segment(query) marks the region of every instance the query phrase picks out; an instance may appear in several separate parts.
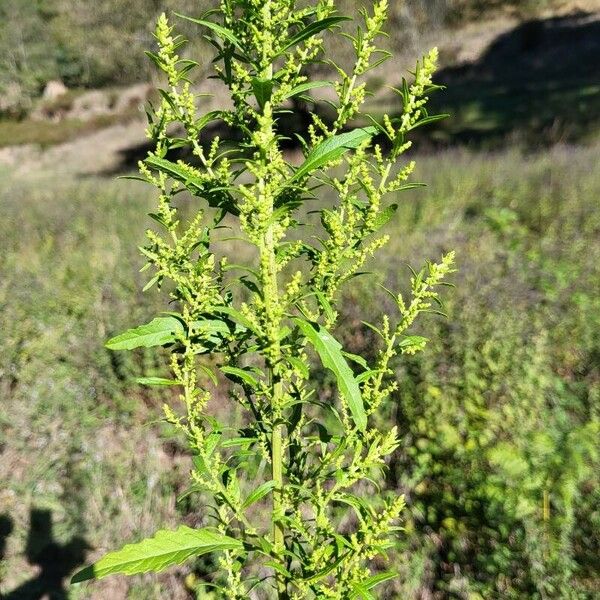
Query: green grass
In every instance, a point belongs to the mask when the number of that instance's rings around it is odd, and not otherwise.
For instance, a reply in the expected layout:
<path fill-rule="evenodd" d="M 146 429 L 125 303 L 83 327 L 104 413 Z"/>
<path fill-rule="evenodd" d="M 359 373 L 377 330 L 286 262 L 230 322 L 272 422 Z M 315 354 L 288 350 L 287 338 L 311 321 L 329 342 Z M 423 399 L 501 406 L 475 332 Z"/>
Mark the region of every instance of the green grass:
<path fill-rule="evenodd" d="M 42 147 L 46 147 L 67 142 L 83 135 L 89 134 L 109 126 L 131 119 L 133 115 L 106 114 L 93 117 L 88 120 L 70 119 L 64 119 L 59 122 L 25 119 L 20 121 L 0 119 L 0 147 L 34 144 Z"/>
<path fill-rule="evenodd" d="M 398 372 L 401 391 L 389 416 L 401 425 L 406 441 L 393 465 L 390 484 L 407 495 L 410 508 L 396 564 L 403 582 L 390 597 L 413 598 L 426 589 L 459 598 L 534 598 L 531 579 L 556 587 L 563 576 L 582 598 L 592 598 L 598 583 L 599 516 L 593 499 L 599 487 L 588 456 L 579 456 L 565 436 L 597 420 L 600 413 L 600 307 L 597 291 L 600 286 L 600 178 L 595 170 L 600 145 L 585 148 L 557 147 L 545 154 L 525 155 L 513 150 L 483 154 L 456 150 L 419 158 L 418 176 L 430 187 L 402 194 L 390 244 L 372 268 L 391 289 L 407 286 L 406 261 L 415 266 L 454 247 L 458 254 L 457 289 L 447 291 L 449 321 L 432 315 L 415 333 L 433 338 L 431 347 L 424 356 L 405 361 Z M 159 423 L 161 397 L 134 384 L 135 376 L 160 373 L 164 365 L 154 352 L 108 353 L 102 342 L 127 327 L 145 321 L 164 307 L 164 299 L 154 293 L 140 294 L 144 279 L 136 246 L 143 240 L 144 215 L 153 202 L 142 184 L 101 179 L 67 180 L 32 175 L 28 181 L 16 181 L 4 173 L 1 180 L 0 327 L 0 454 L 0 513 L 14 521 L 0 566 L 0 592 L 5 594 L 36 574 L 26 557 L 30 509 L 51 511 L 56 542 L 63 544 L 80 535 L 91 548 L 88 560 L 114 546 L 117 540 L 138 538 L 184 518 L 192 525 L 203 519 L 197 505 L 174 504 L 174 495 L 186 488 L 188 459 Z M 184 598 L 186 567 L 156 579 L 110 580 L 68 592 L 72 598 Z M 354 349 L 373 346 L 367 330 L 360 329 L 358 304 L 367 305 L 374 320 L 386 300 L 367 279 L 347 290 L 343 330 Z M 562 474 L 551 484 L 551 521 L 540 521 L 539 473 Z M 539 432 L 549 432 L 551 448 L 574 450 L 569 456 L 552 451 L 555 462 L 539 459 Z M 568 537 L 569 561 L 561 560 L 562 542 L 545 548 L 546 539 L 555 540 L 561 531 Z M 493 506 L 493 515 L 472 507 Z M 515 571 L 514 582 L 502 575 Z M 573 575 L 563 574 L 566 562 Z"/>
<path fill-rule="evenodd" d="M 164 446 L 160 427 L 146 424 L 156 416 L 157 399 L 134 386 L 131 379 L 137 374 L 161 368 L 152 357 L 139 354 L 131 358 L 112 354 L 103 348 L 105 338 L 158 309 L 151 296 L 141 298 L 136 246 L 143 236 L 143 230 L 130 224 L 139 222 L 149 204 L 142 191 L 124 183 L 93 181 L 80 183 L 40 180 L 26 184 L 4 181 L 1 201 L 3 250 L 1 264 L 2 331 L 0 441 L 3 452 L 1 472 L 0 514 L 11 515 L 16 531 L 9 539 L 9 556 L 1 591 L 11 590 L 34 574 L 34 567 L 25 565 L 22 555 L 26 545 L 30 508 L 52 510 L 55 538 L 62 543 L 79 534 L 96 548 L 108 548 L 122 535 L 133 538 L 151 533 L 158 524 L 173 521 L 176 511 L 171 494 L 184 479 L 186 462 Z"/>
<path fill-rule="evenodd" d="M 476 96 L 473 95 L 472 84 L 456 85 L 441 93 L 436 99 L 436 110 L 450 114 L 450 118 L 443 122 L 436 133 L 436 140 L 447 143 L 460 141 L 493 144 L 504 143 L 508 137 L 517 137 L 531 147 L 537 147 L 542 141 L 549 145 L 559 142 L 588 140 L 600 118 L 599 86 L 590 84 L 588 79 L 545 83 L 540 82 L 512 87 L 497 83 L 477 85 Z"/>
<path fill-rule="evenodd" d="M 600 119 L 600 85 L 590 84 L 589 78 L 528 83 L 499 81 L 489 82 L 453 82 L 444 90 L 434 93 L 429 109 L 431 114 L 448 114 L 447 118 L 430 127 L 417 132 L 417 143 L 423 143 L 427 146 L 452 147 L 459 145 L 482 149 L 496 149 L 518 144 L 530 150 L 559 143 L 589 143 L 594 141 Z M 398 108 L 398 96 L 384 93 L 371 102 L 369 113 L 379 121 L 385 113 L 394 114 Z"/>

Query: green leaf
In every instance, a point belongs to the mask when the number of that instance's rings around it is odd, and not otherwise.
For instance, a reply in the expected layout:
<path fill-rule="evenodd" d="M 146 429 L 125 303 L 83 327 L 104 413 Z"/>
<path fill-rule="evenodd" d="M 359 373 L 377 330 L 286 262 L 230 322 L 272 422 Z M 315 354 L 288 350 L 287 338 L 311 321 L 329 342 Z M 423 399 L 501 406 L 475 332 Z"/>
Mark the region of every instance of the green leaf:
<path fill-rule="evenodd" d="M 221 445 L 222 448 L 228 448 L 240 446 L 246 448 L 257 442 L 255 438 L 245 437 L 238 437 L 236 438 L 232 438 L 224 441 Z"/>
<path fill-rule="evenodd" d="M 148 290 L 159 281 L 160 281 L 160 276 L 156 276 L 152 277 L 144 287 L 142 291 L 145 292 Z"/>
<path fill-rule="evenodd" d="M 304 379 L 308 379 L 310 374 L 308 366 L 300 359 L 296 357 L 292 356 L 286 356 L 286 359 L 290 364 L 293 367 L 298 371 Z"/>
<path fill-rule="evenodd" d="M 398 343 L 398 347 L 400 348 L 413 347 L 411 346 L 421 347 L 425 345 L 429 340 L 428 338 L 422 336 L 418 336 L 407 336 Z"/>
<path fill-rule="evenodd" d="M 345 21 L 350 20 L 348 17 L 338 16 L 332 16 L 311 23 L 286 42 L 288 43 L 281 49 L 280 54 L 285 53 L 290 48 L 307 39 L 316 35 L 324 30 L 329 29 L 338 23 Z"/>
<path fill-rule="evenodd" d="M 376 216 L 375 221 L 373 225 L 374 230 L 377 231 L 389 222 L 398 209 L 398 204 L 395 203 L 388 206 Z"/>
<path fill-rule="evenodd" d="M 261 109 L 265 106 L 266 102 L 270 100 L 271 98 L 274 82 L 270 79 L 261 79 L 254 77 L 251 82 L 252 88 L 256 99 Z"/>
<path fill-rule="evenodd" d="M 365 370 L 364 372 L 359 374 L 356 378 L 357 383 L 362 383 L 367 380 L 372 378 L 377 375 L 379 371 L 375 369 Z"/>
<path fill-rule="evenodd" d="M 323 293 L 317 290 L 315 293 L 315 295 L 326 317 L 331 321 L 335 321 L 335 314 L 333 309 L 330 303 L 327 299 Z"/>
<path fill-rule="evenodd" d="M 230 376 L 229 378 L 236 382 L 245 384 L 250 386 L 255 389 L 259 387 L 259 383 L 257 379 L 247 370 L 235 367 L 227 366 L 219 367 L 223 373 Z"/>
<path fill-rule="evenodd" d="M 144 54 L 153 61 L 156 66 L 160 69 L 162 69 L 163 65 L 161 58 L 156 54 L 149 51 L 144 51 Z"/>
<path fill-rule="evenodd" d="M 359 496 L 347 492 L 346 492 L 335 495 L 334 500 L 352 507 L 361 521 L 364 521 L 365 514 L 366 515 L 372 514 L 372 510 L 367 501 Z"/>
<path fill-rule="evenodd" d="M 227 324 L 223 321 L 216 319 L 207 319 L 205 320 L 200 320 L 192 322 L 190 330 L 191 329 L 192 333 L 203 334 L 203 335 L 220 334 L 226 335 L 230 333 L 230 330 Z"/>
<path fill-rule="evenodd" d="M 184 333 L 184 328 L 180 320 L 174 317 L 160 317 L 154 319 L 149 323 L 129 330 L 109 340 L 105 345 L 108 349 L 115 350 L 129 350 L 140 347 L 148 347 L 161 346 L 175 341 L 178 333 Z"/>
<path fill-rule="evenodd" d="M 370 323 L 365 321 L 361 321 L 362 324 L 366 326 L 373 331 L 382 338 L 385 339 L 385 337 L 381 330 L 374 325 Z"/>
<path fill-rule="evenodd" d="M 223 40 L 228 41 L 236 46 L 240 50 L 242 50 L 242 44 L 232 31 L 224 27 L 213 22 L 194 18 L 177 13 L 175 13 L 177 16 L 186 20 L 206 27 L 215 33 Z"/>
<path fill-rule="evenodd" d="M 285 577 L 287 577 L 291 579 L 293 577 L 291 573 L 282 565 L 278 562 L 273 560 L 274 561 L 266 561 L 265 566 L 273 569 L 284 576 Z"/>
<path fill-rule="evenodd" d="M 243 503 L 241 508 L 244 510 L 251 506 L 253 504 L 259 501 L 267 495 L 275 488 L 276 482 L 272 480 L 264 483 L 252 492 L 246 499 Z"/>
<path fill-rule="evenodd" d="M 215 306 L 208 309 L 213 312 L 224 314 L 230 317 L 235 322 L 256 334 L 257 333 L 254 327 L 250 321 L 241 312 L 236 309 L 232 307 L 226 306 Z"/>
<path fill-rule="evenodd" d="M 195 128 L 199 131 L 203 129 L 209 123 L 214 120 L 216 120 L 222 116 L 223 112 L 219 110 L 215 110 L 207 113 L 198 119 L 194 124 Z"/>
<path fill-rule="evenodd" d="M 216 376 L 214 372 L 210 368 L 205 365 L 198 365 L 200 370 L 202 371 L 208 376 L 215 386 L 218 385 L 218 381 Z"/>
<path fill-rule="evenodd" d="M 359 598 L 362 600 L 377 600 L 375 596 L 367 589 L 361 584 L 353 584 L 353 593 L 351 598 Z"/>
<path fill-rule="evenodd" d="M 275 200 L 275 207 L 276 207 L 267 223 L 270 224 L 280 221 L 284 217 L 298 207 L 302 205 L 303 201 L 302 198 L 297 195 L 289 196 L 282 194 Z"/>
<path fill-rule="evenodd" d="M 419 127 L 445 119 L 449 117 L 450 115 L 446 113 L 443 114 L 433 115 L 422 118 L 411 127 L 410 126 L 410 130 L 413 130 Z"/>
<path fill-rule="evenodd" d="M 319 355 L 324 366 L 333 372 L 336 378 L 339 388 L 347 403 L 356 426 L 361 430 L 366 429 L 367 419 L 361 394 L 358 384 L 342 353 L 342 347 L 324 327 L 295 317 L 294 321 L 298 326 L 302 333 L 313 346 Z"/>
<path fill-rule="evenodd" d="M 239 215 L 239 210 L 229 192 L 224 187 L 213 187 L 205 181 L 189 172 L 186 168 L 178 164 L 150 154 L 144 161 L 147 165 L 161 172 L 165 173 L 174 179 L 181 182 L 191 194 L 206 199 L 210 207 L 224 209 L 235 215 Z"/>
<path fill-rule="evenodd" d="M 338 159 L 349 150 L 358 148 L 365 141 L 373 136 L 376 132 L 377 128 L 373 126 L 363 128 L 359 128 L 328 138 L 318 145 L 306 158 L 304 162 L 296 171 L 290 181 L 294 181 L 302 178 L 333 161 Z"/>
<path fill-rule="evenodd" d="M 363 367 L 363 369 L 368 369 L 368 365 L 366 361 L 362 356 L 352 353 L 344 351 L 342 351 L 342 354 L 347 358 L 354 362 Z"/>
<path fill-rule="evenodd" d="M 282 101 L 296 96 L 312 89 L 326 87 L 331 86 L 331 82 L 325 81 L 315 81 L 311 82 L 307 82 L 299 85 L 293 88 L 286 94 L 282 97 Z"/>
<path fill-rule="evenodd" d="M 173 98 L 168 92 L 164 90 L 159 88 L 158 91 L 162 97 L 172 110 L 174 115 L 179 115 L 181 111 L 175 103 Z"/>
<path fill-rule="evenodd" d="M 206 529 L 193 529 L 186 526 L 180 526 L 176 531 L 160 530 L 152 538 L 148 538 L 138 543 L 126 545 L 120 550 L 107 554 L 94 564 L 85 568 L 74 575 L 71 582 L 76 583 L 113 574 L 123 574 L 130 575 L 149 572 L 158 572 L 170 566 L 180 564 L 191 557 L 223 550 L 240 550 L 244 548 L 242 542 Z"/>
<path fill-rule="evenodd" d="M 385 572 L 370 577 L 363 581 L 353 586 L 353 592 L 349 597 L 350 600 L 361 598 L 367 600 L 375 600 L 375 596 L 369 591 L 378 585 L 392 579 L 398 577 L 398 573 L 389 572 Z"/>
<path fill-rule="evenodd" d="M 204 185 L 205 185 L 203 181 L 191 174 L 182 166 L 162 158 L 150 154 L 145 160 L 147 164 L 169 175 L 185 184 L 199 190 L 203 189 Z"/>
<path fill-rule="evenodd" d="M 396 189 L 396 192 L 405 191 L 420 188 L 427 187 L 426 184 L 417 182 L 411 182 L 413 183 L 409 183 L 402 185 Z"/>
<path fill-rule="evenodd" d="M 318 436 L 320 441 L 325 444 L 329 443 L 333 437 L 324 425 L 320 423 L 316 423 L 317 430 L 318 432 Z"/>
<path fill-rule="evenodd" d="M 180 384 L 177 381 L 170 379 L 159 377 L 140 377 L 136 378 L 136 382 L 142 385 L 151 386 L 175 386 Z"/>

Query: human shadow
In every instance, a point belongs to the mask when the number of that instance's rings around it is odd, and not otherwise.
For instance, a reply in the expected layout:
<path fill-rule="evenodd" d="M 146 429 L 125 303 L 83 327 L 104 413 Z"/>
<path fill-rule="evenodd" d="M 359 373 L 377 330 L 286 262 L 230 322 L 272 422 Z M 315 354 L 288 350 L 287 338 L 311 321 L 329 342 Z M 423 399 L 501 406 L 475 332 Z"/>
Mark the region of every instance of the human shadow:
<path fill-rule="evenodd" d="M 0 597 L 4 600 L 41 600 L 42 598 L 50 600 L 67 600 L 68 596 L 65 586 L 65 579 L 79 566 L 85 561 L 86 552 L 91 548 L 83 537 L 76 536 L 66 543 L 60 543 L 54 539 L 52 517 L 51 511 L 42 509 L 32 509 L 30 513 L 30 525 L 25 550 L 25 554 L 30 565 L 39 567 L 39 574 L 24 583 L 12 591 Z M 6 539 L 13 530 L 13 523 L 10 517 L 3 514 L 0 518 L 0 556 L 2 556 L 6 546 Z"/>

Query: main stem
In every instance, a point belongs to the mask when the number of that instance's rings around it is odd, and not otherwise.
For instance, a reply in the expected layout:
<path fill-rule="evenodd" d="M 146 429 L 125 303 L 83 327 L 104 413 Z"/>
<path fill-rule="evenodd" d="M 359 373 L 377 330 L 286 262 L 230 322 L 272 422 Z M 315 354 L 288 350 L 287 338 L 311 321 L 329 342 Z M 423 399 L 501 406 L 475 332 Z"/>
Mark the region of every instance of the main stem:
<path fill-rule="evenodd" d="M 272 478 L 274 482 L 272 509 L 272 535 L 275 552 L 282 557 L 285 546 L 284 528 L 280 520 L 282 516 L 283 474 L 283 425 L 279 422 L 283 388 L 282 384 L 277 373 L 277 365 L 280 359 L 279 326 L 277 315 L 278 311 L 279 297 L 275 242 L 273 232 L 273 224 L 265 232 L 261 250 L 261 262 L 263 266 L 263 287 L 266 291 L 265 304 L 270 333 L 269 340 L 269 362 L 268 369 L 269 385 L 271 392 L 271 415 L 273 419 L 273 424 L 271 438 L 271 450 Z M 276 575 L 278 595 L 279 600 L 288 600 L 286 580 L 278 571 Z M 263 157 L 265 166 L 269 163 L 266 153 Z M 271 198 L 270 212 L 272 213 L 274 199 Z"/>
<path fill-rule="evenodd" d="M 283 450 L 282 445 L 283 425 L 277 422 L 280 418 L 279 414 L 282 397 L 282 384 L 275 370 L 279 355 L 279 340 L 271 339 L 273 353 L 270 358 L 269 373 L 269 385 L 271 389 L 271 415 L 274 420 L 271 437 L 271 451 L 272 477 L 274 484 L 272 511 L 272 533 L 275 552 L 282 556 L 285 548 L 284 529 L 280 520 L 282 516 L 283 470 Z M 267 254 L 268 267 L 269 293 L 273 295 L 267 302 L 267 306 L 278 304 L 278 294 L 275 253 L 271 227 L 265 237 L 264 249 Z M 280 573 L 276 573 L 278 594 L 280 600 L 288 600 L 286 581 Z"/>

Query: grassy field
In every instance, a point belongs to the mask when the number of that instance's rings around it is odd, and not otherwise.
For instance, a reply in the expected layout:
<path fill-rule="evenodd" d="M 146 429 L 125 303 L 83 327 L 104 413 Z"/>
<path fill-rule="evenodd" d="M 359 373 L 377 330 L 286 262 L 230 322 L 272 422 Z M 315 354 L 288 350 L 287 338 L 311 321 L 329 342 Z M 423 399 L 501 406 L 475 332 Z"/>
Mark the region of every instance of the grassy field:
<path fill-rule="evenodd" d="M 600 581 L 600 217 L 598 45 L 600 26 L 597 16 L 574 14 L 561 17 L 545 15 L 523 23 L 499 20 L 503 31 L 486 31 L 495 24 L 445 25 L 447 64 L 437 77 L 448 89 L 433 96 L 433 109 L 452 115 L 417 141 L 417 178 L 429 185 L 394 198 L 401 206 L 387 229 L 393 239 L 369 268 L 375 275 L 358 278 L 346 290 L 339 335 L 350 351 L 368 354 L 376 344 L 362 320 L 372 321 L 391 306 L 377 282 L 391 289 L 407 289 L 410 270 L 454 248 L 457 254 L 456 288 L 444 291 L 446 317 L 428 315 L 413 333 L 431 338 L 425 353 L 404 358 L 397 371 L 399 390 L 383 418 L 401 428 L 403 442 L 390 464 L 387 486 L 406 496 L 408 506 L 391 561 L 400 575 L 383 597 L 413 600 L 597 600 Z M 165 298 L 155 291 L 143 294 L 142 259 L 138 252 L 154 201 L 142 184 L 97 175 L 119 170 L 143 154 L 141 127 L 130 114 L 77 121 L 0 120 L 0 154 L 11 161 L 0 164 L 0 589 L 0 599 L 212 599 L 198 583 L 212 580 L 213 564 L 199 561 L 157 576 L 112 579 L 70 589 L 67 579 L 77 568 L 127 540 L 134 540 L 183 521 L 192 526 L 204 523 L 202 498 L 175 499 L 187 486 L 190 460 L 182 444 L 160 420 L 163 394 L 135 385 L 135 377 L 164 373 L 164 359 L 155 352 L 111 353 L 102 344 L 113 335 L 147 320 L 165 308 Z M 427 19 L 418 15 L 425 3 L 416 0 L 393 16 L 399 31 L 407 19 L 424 35 L 407 36 L 405 54 L 429 43 Z M 114 51 L 127 62 L 132 54 L 105 42 L 93 74 L 112 80 Z M 389 69 L 371 82 L 382 92 L 371 105 L 374 116 L 393 107 L 384 87 L 399 69 Z M 451 54 L 472 46 L 479 48 L 466 64 L 455 64 Z M 467 0 L 452 5 L 478 10 L 507 3 Z M 446 0 L 438 3 L 440 25 L 451 17 Z M 71 41 L 74 48 L 95 48 L 86 35 Z M 117 20 L 104 35 L 122 35 L 123 24 Z M 581 9 L 598 9 L 596 0 L 580 0 Z M 10 33 L 37 31 L 24 21 Z M 20 3 L 6 4 L 24 19 Z M 527 10 L 536 2 L 510 2 Z M 189 5 L 188 0 L 174 0 L 167 5 Z M 32 143 L 22 150 L 1 147 Z M 39 21 L 36 7 L 27 18 Z M 225 396 L 218 410 L 228 410 Z"/>
<path fill-rule="evenodd" d="M 524 155 L 516 149 L 477 154 L 462 149 L 424 156 L 418 160 L 418 176 L 430 187 L 403 194 L 398 218 L 388 226 L 393 240 L 372 268 L 389 287 L 404 287 L 409 277 L 405 263 L 416 266 L 448 249 L 458 250 L 457 288 L 446 293 L 449 318 L 431 317 L 416 332 L 433 339 L 425 355 L 405 361 L 399 369 L 400 392 L 388 415 L 403 429 L 405 442 L 392 463 L 388 484 L 407 496 L 406 531 L 399 535 L 395 565 L 402 575 L 389 598 L 597 598 L 600 533 L 597 440 L 600 411 L 600 177 L 596 171 L 600 143 L 583 147 L 557 146 L 545 154 Z M 155 353 L 115 354 L 103 349 L 103 341 L 130 325 L 144 322 L 165 305 L 156 293 L 142 294 L 141 260 L 136 249 L 143 237 L 144 218 L 153 201 L 141 184 L 97 178 L 71 179 L 39 174 L 19 181 L 0 173 L 1 240 L 0 269 L 0 393 L 0 596 L 13 600 L 40 597 L 40 591 L 54 592 L 56 598 L 188 598 L 207 565 L 188 566 L 157 577 L 109 580 L 63 592 L 67 576 L 79 565 L 125 539 L 135 539 L 183 519 L 193 526 L 203 518 L 196 503 L 175 504 L 175 496 L 186 486 L 188 458 L 159 421 L 161 397 L 134 384 L 135 376 L 160 373 L 164 366 Z M 373 283 L 366 282 L 348 290 L 341 334 L 355 351 L 368 349 L 372 341 L 359 321 L 366 306 L 372 316 L 386 304 L 385 295 L 372 299 Z"/>

